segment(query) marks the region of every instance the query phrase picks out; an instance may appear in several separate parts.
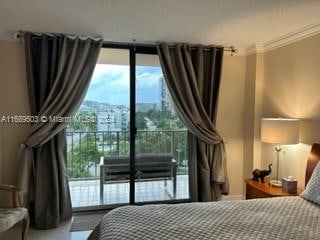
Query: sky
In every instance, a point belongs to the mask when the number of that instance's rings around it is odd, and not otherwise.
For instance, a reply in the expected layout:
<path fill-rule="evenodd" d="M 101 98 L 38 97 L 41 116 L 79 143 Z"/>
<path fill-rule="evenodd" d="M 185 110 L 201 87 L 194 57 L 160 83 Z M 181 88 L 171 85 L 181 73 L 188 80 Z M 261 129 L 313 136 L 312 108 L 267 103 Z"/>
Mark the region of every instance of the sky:
<path fill-rule="evenodd" d="M 129 106 L 129 66 L 125 65 L 97 64 L 94 71 L 85 99 L 86 100 L 108 103 L 112 104 Z M 142 102 L 149 103 L 155 103 L 159 102 L 159 79 L 162 75 L 161 67 L 147 66 L 137 66 L 136 71 L 136 98 L 138 103 Z"/>

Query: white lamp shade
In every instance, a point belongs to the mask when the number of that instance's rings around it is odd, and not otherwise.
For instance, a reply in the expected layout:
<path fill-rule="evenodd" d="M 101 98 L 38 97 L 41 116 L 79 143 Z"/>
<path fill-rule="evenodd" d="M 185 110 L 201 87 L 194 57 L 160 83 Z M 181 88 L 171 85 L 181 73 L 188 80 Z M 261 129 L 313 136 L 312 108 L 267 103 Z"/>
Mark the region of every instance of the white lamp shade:
<path fill-rule="evenodd" d="M 297 119 L 272 118 L 263 118 L 261 124 L 261 141 L 266 143 L 281 144 L 286 145 L 299 143 L 299 120 Z"/>

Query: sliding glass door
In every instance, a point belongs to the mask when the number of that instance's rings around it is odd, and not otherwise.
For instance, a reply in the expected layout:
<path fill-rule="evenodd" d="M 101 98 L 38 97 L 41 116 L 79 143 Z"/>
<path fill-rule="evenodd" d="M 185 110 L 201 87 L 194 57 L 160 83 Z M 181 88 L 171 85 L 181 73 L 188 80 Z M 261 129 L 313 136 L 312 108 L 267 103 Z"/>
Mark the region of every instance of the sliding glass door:
<path fill-rule="evenodd" d="M 128 177 L 129 169 L 130 133 L 129 129 L 130 101 L 130 70 L 129 57 L 130 51 L 126 49 L 120 49 L 102 48 L 87 93 L 76 115 L 77 121 L 69 125 L 67 131 L 67 153 L 70 191 L 73 208 L 78 209 L 95 206 L 104 205 L 125 204 L 129 204 L 129 186 Z M 83 122 L 81 118 L 84 119 L 91 115 L 93 120 L 89 123 Z"/>
<path fill-rule="evenodd" d="M 136 168 L 135 177 L 135 203 L 143 202 L 166 201 L 181 199 L 188 199 L 188 173 L 187 150 L 187 133 L 186 129 L 176 115 L 171 97 L 165 82 L 161 68 L 158 55 L 154 54 L 136 54 L 136 110 L 135 115 L 137 132 L 135 140 L 135 164 Z"/>
<path fill-rule="evenodd" d="M 77 120 L 68 126 L 67 133 L 67 146 L 69 181 L 72 203 L 74 210 L 85 210 L 97 208 L 114 207 L 119 205 L 152 202 L 185 200 L 189 199 L 187 147 L 187 132 L 175 112 L 170 95 L 165 83 L 155 48 L 136 47 L 128 45 L 115 45 L 111 44 L 102 49 L 86 96 L 76 115 Z M 91 121 L 82 121 L 89 118 Z"/>

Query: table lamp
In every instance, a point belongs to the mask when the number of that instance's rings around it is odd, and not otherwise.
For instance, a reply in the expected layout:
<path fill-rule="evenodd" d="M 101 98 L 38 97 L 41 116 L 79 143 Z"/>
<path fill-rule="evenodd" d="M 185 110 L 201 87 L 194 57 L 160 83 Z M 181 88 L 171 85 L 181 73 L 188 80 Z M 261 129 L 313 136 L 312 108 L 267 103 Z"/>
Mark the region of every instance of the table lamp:
<path fill-rule="evenodd" d="M 299 119 L 273 118 L 262 118 L 261 125 L 261 141 L 265 143 L 271 143 L 276 145 L 275 149 L 277 156 L 277 164 L 276 179 L 270 181 L 270 184 L 274 186 L 281 187 L 281 181 L 279 178 L 279 164 L 280 154 L 282 150 L 281 145 L 286 145 L 295 144 L 299 143 Z"/>

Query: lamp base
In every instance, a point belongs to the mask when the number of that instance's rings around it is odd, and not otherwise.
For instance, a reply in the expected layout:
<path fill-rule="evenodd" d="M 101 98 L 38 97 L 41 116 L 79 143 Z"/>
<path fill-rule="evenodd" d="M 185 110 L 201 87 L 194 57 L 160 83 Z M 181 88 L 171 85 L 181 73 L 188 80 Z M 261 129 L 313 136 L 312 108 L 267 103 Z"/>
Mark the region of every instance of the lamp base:
<path fill-rule="evenodd" d="M 270 180 L 269 183 L 271 186 L 278 187 L 282 187 L 282 182 L 279 180 Z"/>

